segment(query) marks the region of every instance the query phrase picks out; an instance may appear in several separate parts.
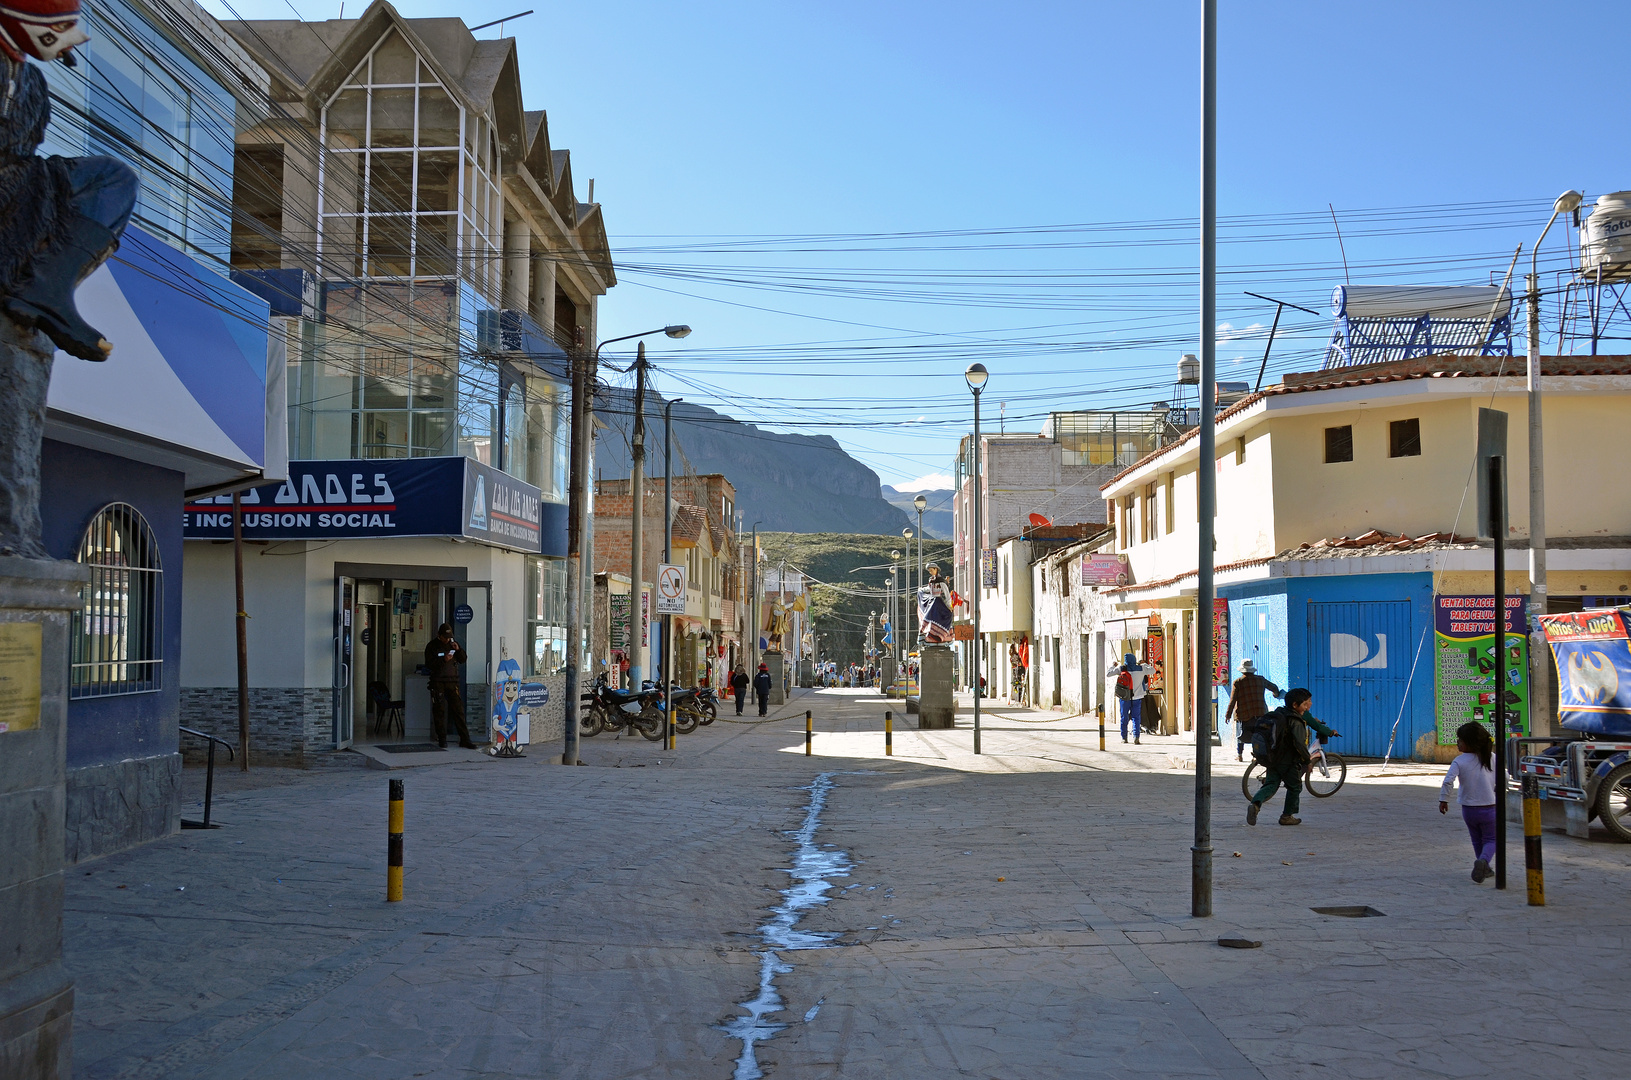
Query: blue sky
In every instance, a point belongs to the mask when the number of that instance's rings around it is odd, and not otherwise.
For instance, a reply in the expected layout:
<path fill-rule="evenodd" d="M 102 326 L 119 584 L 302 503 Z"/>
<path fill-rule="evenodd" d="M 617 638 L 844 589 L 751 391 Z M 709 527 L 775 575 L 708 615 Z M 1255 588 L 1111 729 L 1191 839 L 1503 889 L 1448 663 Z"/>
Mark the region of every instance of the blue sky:
<path fill-rule="evenodd" d="M 553 146 L 571 149 L 581 199 L 594 177 L 620 268 L 620 284 L 601 303 L 603 339 L 679 321 L 696 329 L 686 341 L 653 340 L 662 390 L 775 428 L 831 434 L 892 484 L 947 471 L 971 409 L 961 370 L 976 358 L 992 369 L 984 406 L 995 427 L 1004 402 L 1009 430 L 1033 430 L 1049 408 L 1138 406 L 1171 397 L 1174 361 L 1198 345 L 1199 3 L 643 3 L 607 1 L 539 10 L 505 29 L 518 40 L 528 107 L 548 109 Z M 1631 152 L 1617 131 L 1610 76 L 1624 63 L 1593 27 L 1616 27 L 1624 8 L 1606 3 L 1261 3 L 1221 4 L 1219 180 L 1222 246 L 1220 377 L 1254 379 L 1272 307 L 1242 295 L 1248 289 L 1324 311 L 1345 269 L 1355 283 L 1487 283 L 1544 226 L 1553 196 L 1572 186 L 1591 196 L 1631 186 Z M 1316 367 L 1330 320 L 1287 315 L 1270 372 Z M 406 16 L 459 15 L 472 25 L 525 8 L 519 0 L 400 4 Z M 306 0 L 235 4 L 245 17 L 334 17 Z M 1564 267 L 1572 232 L 1554 227 L 1542 258 L 1554 271 Z M 1343 227 L 1340 250 L 1327 204 Z"/>

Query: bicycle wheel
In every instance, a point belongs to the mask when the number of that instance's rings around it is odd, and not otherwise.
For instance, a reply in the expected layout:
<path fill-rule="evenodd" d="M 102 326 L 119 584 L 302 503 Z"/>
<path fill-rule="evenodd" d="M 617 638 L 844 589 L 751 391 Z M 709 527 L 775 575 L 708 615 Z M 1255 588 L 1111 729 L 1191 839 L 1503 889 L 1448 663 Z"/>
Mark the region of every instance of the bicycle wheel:
<path fill-rule="evenodd" d="M 1315 797 L 1324 798 L 1333 795 L 1344 785 L 1346 773 L 1346 765 L 1344 759 L 1338 754 L 1325 752 L 1323 762 L 1316 758 L 1311 764 L 1305 780 L 1308 792 Z"/>
<path fill-rule="evenodd" d="M 1264 768 L 1261 763 L 1254 760 L 1249 763 L 1242 777 L 1242 788 L 1244 797 L 1250 801 L 1262 785 L 1263 781 Z"/>

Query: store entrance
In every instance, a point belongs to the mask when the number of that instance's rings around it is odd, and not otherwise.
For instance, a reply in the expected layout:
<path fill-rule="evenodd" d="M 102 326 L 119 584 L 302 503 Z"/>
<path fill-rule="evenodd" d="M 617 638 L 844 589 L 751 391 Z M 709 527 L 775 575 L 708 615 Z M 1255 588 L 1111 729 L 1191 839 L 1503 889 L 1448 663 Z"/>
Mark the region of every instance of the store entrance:
<path fill-rule="evenodd" d="M 364 744 L 427 741 L 432 735 L 430 700 L 424 670 L 424 650 L 441 621 L 454 621 L 443 582 L 411 578 L 339 576 L 336 580 L 335 656 L 333 698 L 333 739 L 335 748 Z M 486 678 L 484 653 L 474 678 Z"/>

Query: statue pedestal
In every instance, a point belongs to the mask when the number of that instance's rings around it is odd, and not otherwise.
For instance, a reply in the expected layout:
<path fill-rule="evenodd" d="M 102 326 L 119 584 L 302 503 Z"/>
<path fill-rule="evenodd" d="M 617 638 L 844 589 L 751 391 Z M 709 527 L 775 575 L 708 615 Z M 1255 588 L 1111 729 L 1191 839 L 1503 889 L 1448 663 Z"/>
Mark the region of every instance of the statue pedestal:
<path fill-rule="evenodd" d="M 786 699 L 784 676 L 784 655 L 779 651 L 765 651 L 760 658 L 762 663 L 766 664 L 770 675 L 772 684 L 768 701 L 769 705 L 781 705 L 785 703 Z"/>
<path fill-rule="evenodd" d="M 0 555 L 0 725 L 0 888 L 0 1076 L 48 1080 L 70 1080 L 73 983 L 61 963 L 69 616 L 80 607 L 79 589 L 86 576 L 84 568 L 74 563 Z"/>
<path fill-rule="evenodd" d="M 954 655 L 951 647 L 943 645 L 926 646 L 921 649 L 919 672 L 918 723 L 919 729 L 949 729 L 955 727 L 955 706 L 953 696 Z"/>

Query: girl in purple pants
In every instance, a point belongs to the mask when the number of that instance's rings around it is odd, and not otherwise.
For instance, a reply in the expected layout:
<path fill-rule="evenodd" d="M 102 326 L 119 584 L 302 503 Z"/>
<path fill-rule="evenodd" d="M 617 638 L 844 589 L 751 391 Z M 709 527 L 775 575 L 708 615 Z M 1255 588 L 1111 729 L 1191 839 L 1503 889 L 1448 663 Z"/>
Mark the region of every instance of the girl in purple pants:
<path fill-rule="evenodd" d="M 1494 739 L 1482 723 L 1470 722 L 1457 729 L 1459 755 L 1451 763 L 1441 787 L 1439 806 L 1440 814 L 1447 813 L 1451 789 L 1459 782 L 1458 799 L 1475 853 L 1475 860 L 1471 874 L 1472 881 L 1480 883 L 1491 875 L 1490 861 L 1494 858 L 1497 805 L 1493 765 Z"/>

